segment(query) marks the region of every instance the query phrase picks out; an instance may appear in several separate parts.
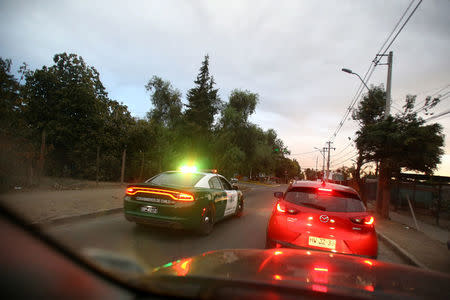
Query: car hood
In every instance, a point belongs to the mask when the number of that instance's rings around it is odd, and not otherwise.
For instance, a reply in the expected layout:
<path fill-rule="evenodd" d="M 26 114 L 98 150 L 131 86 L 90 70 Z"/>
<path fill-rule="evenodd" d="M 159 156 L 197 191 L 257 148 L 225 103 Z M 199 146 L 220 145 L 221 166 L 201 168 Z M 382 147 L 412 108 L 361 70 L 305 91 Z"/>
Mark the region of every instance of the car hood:
<path fill-rule="evenodd" d="M 211 296 L 211 289 L 220 289 L 237 285 L 241 288 L 248 287 L 259 291 L 267 287 L 276 287 L 316 294 L 326 294 L 357 297 L 363 297 L 381 296 L 391 298 L 425 298 L 434 297 L 439 298 L 450 293 L 450 276 L 440 273 L 428 271 L 408 266 L 386 263 L 379 261 L 360 257 L 303 250 L 278 248 L 269 250 L 246 249 L 211 251 L 198 256 L 178 260 L 154 269 L 150 275 L 142 277 L 133 283 L 165 293 L 169 292 L 180 296 L 205 297 L 204 292 Z"/>

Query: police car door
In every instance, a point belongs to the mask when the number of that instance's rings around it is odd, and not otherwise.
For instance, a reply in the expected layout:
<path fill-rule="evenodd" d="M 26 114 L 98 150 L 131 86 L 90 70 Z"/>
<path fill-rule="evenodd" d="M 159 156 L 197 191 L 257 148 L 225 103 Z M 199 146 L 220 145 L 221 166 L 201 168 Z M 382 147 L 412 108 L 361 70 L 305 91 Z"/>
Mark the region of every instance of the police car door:
<path fill-rule="evenodd" d="M 224 217 L 232 214 L 235 213 L 237 204 L 238 202 L 238 195 L 237 191 L 233 189 L 230 183 L 224 178 L 220 176 L 219 177 L 219 178 L 225 191 L 227 195 L 227 200 L 225 209 L 224 213 Z"/>

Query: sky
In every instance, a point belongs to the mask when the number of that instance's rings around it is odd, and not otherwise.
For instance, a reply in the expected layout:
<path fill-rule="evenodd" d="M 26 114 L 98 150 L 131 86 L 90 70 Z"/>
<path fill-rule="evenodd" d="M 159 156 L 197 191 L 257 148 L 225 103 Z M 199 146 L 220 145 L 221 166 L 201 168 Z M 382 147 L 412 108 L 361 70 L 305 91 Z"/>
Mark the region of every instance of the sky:
<path fill-rule="evenodd" d="M 12 59 L 16 70 L 24 61 L 33 69 L 51 65 L 54 54 L 65 52 L 81 55 L 87 64 L 97 69 L 110 97 L 127 105 L 133 116 L 142 117 L 151 109 L 150 96 L 143 87 L 153 75 L 160 76 L 182 92 L 184 102 L 186 93 L 192 86 L 204 55 L 210 55 L 210 72 L 214 76 L 222 100 L 226 102 L 232 89 L 245 89 L 259 94 L 259 103 L 251 121 L 266 129 L 273 128 L 303 168 L 321 167 L 322 155 L 313 148 L 322 148 L 328 140 L 332 140 L 331 169 L 351 165 L 356 153 L 353 143 L 358 124 L 348 118 L 335 137 L 334 133 L 360 86 L 360 81 L 356 76 L 342 72 L 341 68 L 348 68 L 363 76 L 386 39 L 411 1 L 407 0 L 389 1 L 143 1 L 45 1 L 1 0 L 0 5 L 0 57 Z M 443 95 L 443 101 L 432 111 L 437 114 L 450 110 L 448 94 L 450 90 L 450 1 L 446 0 L 423 1 L 390 48 L 393 53 L 392 92 L 392 114 L 401 109 L 407 94 L 417 95 L 417 102 L 421 103 L 428 95 Z M 442 161 L 435 174 L 450 176 L 450 113 L 427 123 L 437 122 L 443 126 L 446 139 Z M 387 65 L 377 65 L 367 85 L 386 85 Z M 415 7 L 419 0 L 414 0 L 410 11 Z"/>

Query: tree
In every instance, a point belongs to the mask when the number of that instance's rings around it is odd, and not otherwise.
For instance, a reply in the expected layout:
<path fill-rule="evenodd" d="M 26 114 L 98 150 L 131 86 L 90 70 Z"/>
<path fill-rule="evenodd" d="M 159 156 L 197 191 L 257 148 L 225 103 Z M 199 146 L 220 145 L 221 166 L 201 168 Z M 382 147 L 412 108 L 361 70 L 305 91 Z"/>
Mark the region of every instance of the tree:
<path fill-rule="evenodd" d="M 443 150 L 444 137 L 442 133 L 442 128 L 439 124 L 425 125 L 425 121 L 417 115 L 414 109 L 415 96 L 407 95 L 403 112 L 383 119 L 385 92 L 380 88 L 374 88 L 361 102 L 352 117 L 360 123 L 360 128 L 357 132 L 356 144 L 359 156 L 355 175 L 358 180 L 362 163 L 373 161 L 384 161 L 384 166 L 380 172 L 379 179 L 383 196 L 377 198 L 377 210 L 384 217 L 388 217 L 389 211 L 389 181 L 392 175 L 398 175 L 402 168 L 420 172 L 431 173 L 439 163 Z M 426 103 L 426 110 L 434 107 L 439 101 L 428 99 Z M 386 190 L 382 187 L 386 185 Z"/>
<path fill-rule="evenodd" d="M 203 61 L 196 79 L 194 82 L 195 86 L 188 91 L 187 96 L 188 103 L 185 113 L 186 127 L 185 144 L 190 153 L 189 156 L 194 160 L 204 160 L 203 167 L 211 167 L 212 156 L 208 149 L 210 144 L 212 129 L 214 118 L 221 106 L 221 102 L 218 93 L 218 89 L 214 88 L 215 84 L 214 78 L 210 75 L 209 68 L 209 57 L 207 54 Z"/>
<path fill-rule="evenodd" d="M 152 93 L 151 96 L 151 101 L 153 105 L 153 109 L 147 114 L 147 118 L 159 123 L 168 128 L 174 128 L 181 119 L 182 102 L 181 101 L 181 92 L 173 87 L 169 81 L 165 81 L 157 76 L 153 76 L 145 86 L 146 90 Z"/>
<path fill-rule="evenodd" d="M 47 170 L 50 175 L 67 175 L 90 178 L 94 177 L 95 171 L 92 162 L 95 162 L 96 150 L 99 145 L 106 146 L 122 136 L 122 132 L 108 139 L 104 138 L 111 129 L 110 123 L 120 119 L 123 114 L 130 121 L 129 113 L 126 108 L 115 101 L 108 99 L 106 91 L 101 81 L 98 71 L 93 67 L 87 66 L 82 57 L 75 54 L 62 53 L 54 56 L 54 65 L 25 73 L 26 82 L 22 90 L 24 101 L 24 116 L 34 133 L 30 138 L 48 153 L 47 149 L 54 149 L 49 154 L 50 158 Z M 127 121 L 118 126 L 126 127 Z"/>
<path fill-rule="evenodd" d="M 214 89 L 215 82 L 213 76 L 210 75 L 209 70 L 209 57 L 207 54 L 203 61 L 196 80 L 194 82 L 196 86 L 188 91 L 187 96 L 188 103 L 186 113 L 186 118 L 188 122 L 195 125 L 199 131 L 207 132 L 211 130 L 215 115 L 216 115 L 219 110 L 221 103 L 218 93 L 218 89 Z"/>

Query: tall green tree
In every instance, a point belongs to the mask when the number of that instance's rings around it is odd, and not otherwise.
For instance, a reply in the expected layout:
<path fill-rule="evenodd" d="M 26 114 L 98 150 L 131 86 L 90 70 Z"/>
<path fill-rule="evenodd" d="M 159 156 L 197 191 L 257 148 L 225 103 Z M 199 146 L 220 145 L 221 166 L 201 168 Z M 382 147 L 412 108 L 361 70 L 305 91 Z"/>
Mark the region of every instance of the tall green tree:
<path fill-rule="evenodd" d="M 187 96 L 188 104 L 185 112 L 186 128 L 184 143 L 189 151 L 188 155 L 192 160 L 199 161 L 202 167 L 207 168 L 212 167 L 212 162 L 213 158 L 210 150 L 214 118 L 221 106 L 221 101 L 218 94 L 218 89 L 215 88 L 215 81 L 209 70 L 209 57 L 207 54 L 203 61 L 196 79 L 194 82 L 195 86 L 188 91 Z"/>
<path fill-rule="evenodd" d="M 214 88 L 215 84 L 214 79 L 209 70 L 209 56 L 206 55 L 203 61 L 196 79 L 194 82 L 196 86 L 188 91 L 187 96 L 188 103 L 186 112 L 186 120 L 201 132 L 207 132 L 211 131 L 214 120 L 214 116 L 218 113 L 221 103 L 218 93 L 218 89 Z"/>
<path fill-rule="evenodd" d="M 378 88 L 363 99 L 352 117 L 360 123 L 360 128 L 357 132 L 356 144 L 359 154 L 358 163 L 355 175 L 359 177 L 359 171 L 363 162 L 378 161 L 384 160 L 384 164 L 379 177 L 380 182 L 388 184 L 392 175 L 398 175 L 402 168 L 431 174 L 440 162 L 440 158 L 443 153 L 444 136 L 442 132 L 442 126 L 438 124 L 426 125 L 424 120 L 418 116 L 414 109 L 416 97 L 409 94 L 406 98 L 403 112 L 383 119 L 385 94 L 382 89 Z M 387 186 L 383 197 L 377 197 L 377 210 L 384 218 L 389 216 L 389 186 Z M 427 99 L 427 109 L 434 107 L 440 100 Z"/>
<path fill-rule="evenodd" d="M 182 110 L 181 93 L 178 89 L 174 88 L 170 82 L 164 80 L 157 76 L 153 76 L 149 81 L 145 87 L 147 91 L 151 93 L 150 98 L 153 108 L 147 113 L 147 118 L 152 129 L 153 136 L 151 136 L 152 142 L 147 151 L 147 156 L 152 160 L 157 171 L 159 171 L 176 168 L 182 158 L 182 152 L 185 148 L 183 142 L 184 130 L 182 122 Z M 147 138 L 150 140 L 150 136 Z"/>
<path fill-rule="evenodd" d="M 100 140 L 105 134 L 105 122 L 109 119 L 112 109 L 118 118 L 114 105 L 118 105 L 107 98 L 107 93 L 100 79 L 100 75 L 94 67 L 86 65 L 82 57 L 75 54 L 60 53 L 54 56 L 52 66 L 26 72 L 25 76 L 26 82 L 22 91 L 24 102 L 24 115 L 30 127 L 35 133 L 32 137 L 36 144 L 41 144 L 45 139 L 45 144 L 49 145 L 48 149 L 54 149 L 49 154 L 50 158 L 47 170 L 50 175 L 68 175 L 86 177 L 92 177 L 95 173 L 95 162 L 96 150 Z"/>

